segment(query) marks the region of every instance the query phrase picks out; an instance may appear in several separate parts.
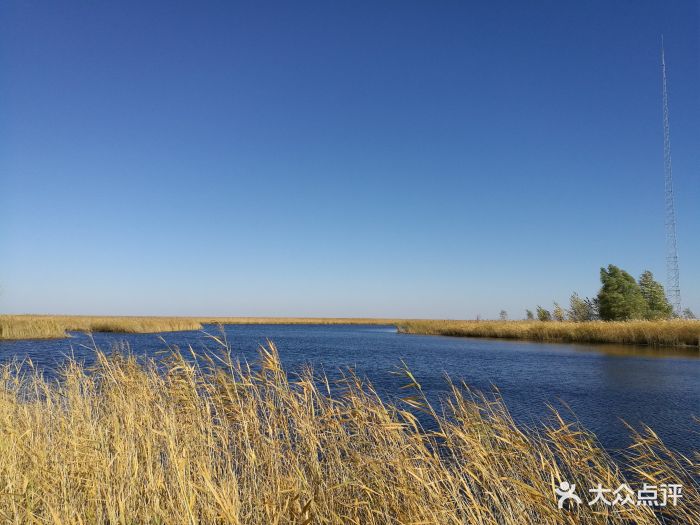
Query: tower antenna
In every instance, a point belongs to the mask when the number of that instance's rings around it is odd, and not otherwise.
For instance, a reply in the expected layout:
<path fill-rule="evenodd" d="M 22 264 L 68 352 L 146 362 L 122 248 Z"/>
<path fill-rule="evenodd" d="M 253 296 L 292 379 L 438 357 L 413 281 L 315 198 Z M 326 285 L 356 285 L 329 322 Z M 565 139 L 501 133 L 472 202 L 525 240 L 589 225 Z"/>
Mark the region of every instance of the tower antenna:
<path fill-rule="evenodd" d="M 677 245 L 675 207 L 674 200 L 670 136 L 669 119 L 668 93 L 665 56 L 663 38 L 662 34 L 661 43 L 661 58 L 663 106 L 664 155 L 665 191 L 665 219 L 666 241 L 667 297 L 676 315 L 681 315 L 681 300 L 679 280 L 679 271 Z"/>

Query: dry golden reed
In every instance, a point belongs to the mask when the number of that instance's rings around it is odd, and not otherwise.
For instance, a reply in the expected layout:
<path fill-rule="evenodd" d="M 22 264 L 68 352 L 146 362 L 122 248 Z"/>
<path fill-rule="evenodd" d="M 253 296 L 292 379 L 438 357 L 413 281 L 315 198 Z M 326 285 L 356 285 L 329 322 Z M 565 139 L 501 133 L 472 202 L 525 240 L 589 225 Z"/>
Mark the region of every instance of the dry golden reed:
<path fill-rule="evenodd" d="M 667 449 L 650 430 L 637 434 L 627 461 L 629 480 L 589 433 L 554 414 L 551 424 L 535 430 L 519 429 L 501 401 L 452 384 L 452 394 L 440 412 L 428 403 L 419 383 L 407 369 L 399 371 L 406 379 L 405 398 L 396 405 L 383 402 L 372 388 L 350 373 L 336 386 L 309 371 L 293 377 L 284 371 L 273 343 L 261 349 L 260 363 L 252 367 L 234 362 L 228 349 L 199 361 L 176 352 L 161 362 L 139 360 L 125 354 L 97 355 L 97 365 L 90 370 L 68 361 L 58 381 L 47 381 L 27 363 L 6 364 L 0 368 L 0 516 L 3 523 L 102 524 L 354 524 L 358 525 L 417 524 L 604 524 L 700 523 L 700 498 L 695 480 L 699 474 L 697 459 L 684 458 Z M 678 505 L 653 510 L 643 506 L 557 508 L 554 488 L 563 479 L 580 487 L 617 486 L 622 483 L 682 483 L 683 496 Z M 426 431 L 415 416 L 419 414 L 431 422 Z"/>
<path fill-rule="evenodd" d="M 417 320 L 398 322 L 398 330 L 405 333 L 467 337 L 487 337 L 529 340 L 551 342 L 632 344 L 658 346 L 681 346 L 700 347 L 700 321 L 692 320 L 682 320 L 606 322 L 601 321 L 583 322 L 500 321 L 463 321 Z"/>

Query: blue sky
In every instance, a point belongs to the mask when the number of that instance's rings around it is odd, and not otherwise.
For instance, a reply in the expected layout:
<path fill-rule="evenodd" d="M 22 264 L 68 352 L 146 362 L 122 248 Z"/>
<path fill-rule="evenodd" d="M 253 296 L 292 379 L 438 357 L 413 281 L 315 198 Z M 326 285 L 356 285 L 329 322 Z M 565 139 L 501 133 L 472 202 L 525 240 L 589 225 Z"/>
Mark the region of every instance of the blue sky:
<path fill-rule="evenodd" d="M 695 1 L 604 1 L 584 2 L 85 2 L 7 1 L 0 6 L 0 311 L 10 313 L 380 316 L 474 318 L 496 316 L 503 307 L 516 319 L 538 304 L 566 303 L 571 292 L 596 294 L 599 268 L 613 262 L 637 275 L 648 268 L 665 282 L 663 182 L 659 41 L 665 35 L 671 97 L 671 122 L 683 303 L 700 313 L 700 9 Z"/>

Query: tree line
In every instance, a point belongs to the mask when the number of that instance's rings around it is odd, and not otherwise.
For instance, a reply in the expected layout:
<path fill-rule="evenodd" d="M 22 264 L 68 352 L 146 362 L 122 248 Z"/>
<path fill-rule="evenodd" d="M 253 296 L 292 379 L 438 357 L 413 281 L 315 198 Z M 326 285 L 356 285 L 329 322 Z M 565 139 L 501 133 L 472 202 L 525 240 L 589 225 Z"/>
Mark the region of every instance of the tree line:
<path fill-rule="evenodd" d="M 571 321 L 578 322 L 598 320 L 609 321 L 620 321 L 640 319 L 653 320 L 671 319 L 678 316 L 667 299 L 663 286 L 655 280 L 651 271 L 644 271 L 638 280 L 624 270 L 612 264 L 600 269 L 601 288 L 594 298 L 582 298 L 575 292 L 570 296 L 568 309 L 555 302 L 552 311 L 538 305 L 534 311 L 526 309 L 526 320 L 537 319 L 541 321 Z M 695 319 L 693 312 L 687 307 L 680 317 L 688 319 Z M 507 319 L 507 313 L 501 310 L 500 319 Z"/>

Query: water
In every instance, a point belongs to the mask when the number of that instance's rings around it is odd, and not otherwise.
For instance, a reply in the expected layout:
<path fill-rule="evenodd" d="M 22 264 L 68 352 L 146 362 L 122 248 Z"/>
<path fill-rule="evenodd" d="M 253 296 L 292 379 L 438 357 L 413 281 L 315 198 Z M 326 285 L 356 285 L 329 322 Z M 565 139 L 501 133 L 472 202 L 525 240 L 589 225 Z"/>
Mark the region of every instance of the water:
<path fill-rule="evenodd" d="M 434 402 L 447 392 L 444 374 L 480 390 L 490 390 L 495 384 L 518 423 L 532 425 L 548 417 L 547 402 L 560 408 L 570 407 L 583 425 L 596 433 L 603 446 L 613 452 L 629 445 L 629 436 L 622 419 L 635 426 L 646 422 L 671 447 L 685 454 L 700 449 L 700 425 L 692 420 L 700 414 L 700 360 L 698 352 L 666 351 L 628 347 L 559 344 L 398 334 L 394 327 L 345 325 L 325 326 L 279 325 L 228 325 L 225 332 L 236 356 L 254 362 L 258 346 L 269 339 L 276 343 L 283 362 L 288 369 L 295 370 L 308 363 L 336 378 L 338 368 L 352 367 L 387 396 L 397 395 L 405 379 L 392 374 L 404 360 Z M 0 342 L 0 360 L 29 356 L 35 363 L 50 372 L 70 353 L 90 364 L 93 356 L 89 336 L 77 333 L 65 340 Z M 134 353 L 155 356 L 166 347 L 160 336 L 169 344 L 185 348 L 190 344 L 197 352 L 217 345 L 198 331 L 159 334 L 94 334 L 95 343 L 107 351 L 115 342 L 126 341 Z M 205 327 L 210 333 L 217 334 L 217 327 Z"/>

